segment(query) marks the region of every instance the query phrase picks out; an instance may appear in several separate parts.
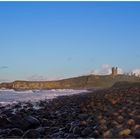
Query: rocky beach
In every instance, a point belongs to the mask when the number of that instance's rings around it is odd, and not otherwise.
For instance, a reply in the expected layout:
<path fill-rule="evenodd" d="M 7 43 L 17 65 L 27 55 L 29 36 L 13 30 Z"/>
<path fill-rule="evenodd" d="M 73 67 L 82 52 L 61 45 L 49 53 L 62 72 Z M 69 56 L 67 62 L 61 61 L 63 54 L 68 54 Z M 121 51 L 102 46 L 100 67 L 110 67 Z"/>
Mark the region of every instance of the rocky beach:
<path fill-rule="evenodd" d="M 25 0 L 21 1 L 17 0 L 4 1 L 0 0 L 0 5 L 0 95 L 0 139 L 140 139 L 140 45 L 140 1 L 84 1 L 58 1 L 45 1 L 33 1 Z"/>
<path fill-rule="evenodd" d="M 0 138 L 48 138 L 52 139 L 61 138 L 68 139 L 73 138 L 77 139 L 84 138 L 140 138 L 140 88 L 138 85 L 134 86 L 122 87 L 116 86 L 111 88 L 101 89 L 82 94 L 67 96 L 62 96 L 54 99 L 50 101 L 41 101 L 37 102 L 37 106 L 35 108 L 30 102 L 20 103 L 5 106 L 0 106 Z"/>

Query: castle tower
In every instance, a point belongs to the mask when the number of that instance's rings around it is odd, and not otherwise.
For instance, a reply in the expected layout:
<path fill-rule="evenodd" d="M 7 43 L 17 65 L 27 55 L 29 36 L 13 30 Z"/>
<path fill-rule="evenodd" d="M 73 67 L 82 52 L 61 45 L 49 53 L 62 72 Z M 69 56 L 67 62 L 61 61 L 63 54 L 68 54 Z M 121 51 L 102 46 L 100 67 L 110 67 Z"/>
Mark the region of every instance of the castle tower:
<path fill-rule="evenodd" d="M 110 75 L 115 76 L 118 74 L 118 68 L 116 67 L 117 68 L 113 67 L 112 68 L 112 74 Z"/>

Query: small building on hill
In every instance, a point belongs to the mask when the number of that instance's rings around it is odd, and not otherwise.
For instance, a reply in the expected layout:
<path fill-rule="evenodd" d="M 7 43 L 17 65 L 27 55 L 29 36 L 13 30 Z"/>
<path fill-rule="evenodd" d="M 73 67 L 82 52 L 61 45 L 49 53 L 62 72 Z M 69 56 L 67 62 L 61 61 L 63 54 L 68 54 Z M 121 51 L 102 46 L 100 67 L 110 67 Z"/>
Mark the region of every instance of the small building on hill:
<path fill-rule="evenodd" d="M 118 75 L 118 68 L 116 67 L 112 67 L 112 71 L 111 75 L 114 76 Z"/>

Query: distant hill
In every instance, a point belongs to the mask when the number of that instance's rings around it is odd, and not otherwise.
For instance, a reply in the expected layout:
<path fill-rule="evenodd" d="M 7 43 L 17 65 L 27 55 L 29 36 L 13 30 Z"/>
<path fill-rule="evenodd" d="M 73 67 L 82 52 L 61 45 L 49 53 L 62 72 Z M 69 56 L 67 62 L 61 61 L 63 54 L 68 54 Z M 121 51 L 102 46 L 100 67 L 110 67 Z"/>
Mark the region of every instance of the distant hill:
<path fill-rule="evenodd" d="M 100 88 L 104 88 L 113 86 L 116 82 L 140 82 L 140 78 L 135 76 L 123 75 L 111 76 L 113 75 L 86 75 L 88 76 L 83 76 L 66 79 L 54 81 L 16 81 L 9 83 L 2 83 L 0 84 L 0 88 L 6 88 L 18 90 L 38 89 L 83 89 Z"/>

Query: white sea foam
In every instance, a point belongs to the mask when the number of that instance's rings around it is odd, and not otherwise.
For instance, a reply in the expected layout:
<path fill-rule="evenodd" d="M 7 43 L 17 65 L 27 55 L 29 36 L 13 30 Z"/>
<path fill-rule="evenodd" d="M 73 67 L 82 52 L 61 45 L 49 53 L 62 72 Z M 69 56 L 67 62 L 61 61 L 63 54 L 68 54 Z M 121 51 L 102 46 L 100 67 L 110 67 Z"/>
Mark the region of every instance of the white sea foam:
<path fill-rule="evenodd" d="M 81 90 L 65 89 L 53 89 L 51 90 L 30 90 L 22 91 L 6 90 L 0 90 L 0 104 L 2 105 L 13 104 L 19 102 L 27 102 L 29 101 L 33 103 L 41 100 L 50 99 L 57 98 L 55 97 L 61 96 L 77 94 L 85 92 L 87 92 L 87 90 Z"/>

